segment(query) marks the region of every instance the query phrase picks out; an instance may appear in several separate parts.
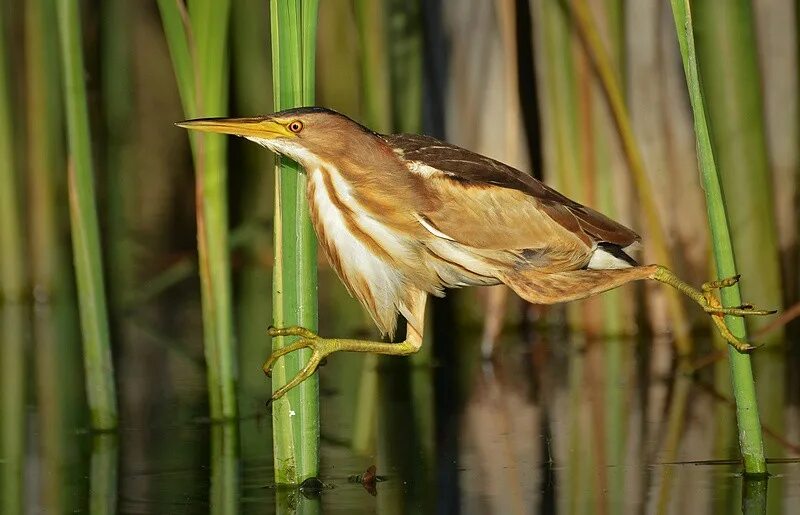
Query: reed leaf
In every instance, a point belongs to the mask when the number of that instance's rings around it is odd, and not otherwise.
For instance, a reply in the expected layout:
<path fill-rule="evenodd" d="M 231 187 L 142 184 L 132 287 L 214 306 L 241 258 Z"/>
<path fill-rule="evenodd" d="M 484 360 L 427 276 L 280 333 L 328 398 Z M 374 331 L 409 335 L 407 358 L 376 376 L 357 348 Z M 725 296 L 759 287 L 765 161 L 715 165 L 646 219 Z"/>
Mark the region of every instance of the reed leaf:
<path fill-rule="evenodd" d="M 299 325 L 315 331 L 317 326 L 317 287 L 316 242 L 310 220 L 305 192 L 306 179 L 298 164 L 281 158 L 276 165 L 275 206 L 274 230 L 275 264 L 273 280 L 273 322 L 276 327 Z M 274 100 L 274 106 L 277 110 L 314 104 L 315 64 L 315 45 L 318 5 L 316 0 L 271 0 L 270 7 Z M 278 484 L 297 484 L 318 474 L 319 460 L 319 376 L 315 374 L 290 391 L 273 405 L 273 435 L 275 479 Z M 309 348 L 287 355 L 278 361 L 273 370 L 273 391 L 283 385 L 305 365 L 311 354 Z M 291 343 L 286 337 L 273 338 L 273 351 Z"/>
<path fill-rule="evenodd" d="M 56 4 L 61 46 L 61 56 L 68 135 L 70 162 L 68 175 L 70 215 L 82 330 L 87 393 L 93 428 L 110 430 L 117 426 L 117 410 L 103 272 L 98 221 L 93 181 L 94 175 L 83 60 L 81 34 L 79 3 L 69 0 L 57 0 Z"/>
<path fill-rule="evenodd" d="M 699 164 L 706 200 L 716 266 L 719 277 L 734 276 L 736 272 L 733 247 L 721 182 L 714 155 L 696 55 L 690 0 L 671 0 L 672 9 L 693 112 Z M 750 356 L 729 346 L 729 357 L 734 397 L 736 402 L 739 433 L 739 442 L 746 474 L 761 475 L 766 473 L 762 434 L 753 379 Z M 720 291 L 723 305 L 741 305 L 741 297 L 738 284 Z M 734 335 L 740 338 L 746 338 L 745 322 L 739 317 L 726 317 L 726 323 Z"/>
<path fill-rule="evenodd" d="M 196 196 L 198 235 L 198 248 L 201 276 L 205 339 L 212 339 L 212 345 L 206 345 L 206 358 L 209 369 L 209 379 L 216 375 L 216 384 L 210 383 L 219 396 L 217 409 L 211 411 L 214 418 L 234 418 L 238 412 L 236 397 L 236 365 L 233 332 L 228 235 L 227 175 L 227 138 L 221 135 L 204 134 L 199 136 L 201 148 L 196 151 L 195 164 L 201 164 L 196 176 Z M 200 90 L 196 91 L 197 109 L 204 116 L 220 116 L 226 112 L 228 92 L 227 32 L 230 4 L 228 0 L 196 0 L 188 3 L 195 46 L 195 75 Z"/>
<path fill-rule="evenodd" d="M 211 416 L 216 419 L 234 418 L 238 412 L 236 397 L 236 362 L 234 349 L 228 240 L 227 173 L 227 146 L 224 136 L 211 134 L 190 134 L 196 173 L 195 187 L 199 262 L 204 332 L 204 341 Z M 184 111 L 187 117 L 222 115 L 226 111 L 228 94 L 227 28 L 230 9 L 230 1 L 194 0 L 189 2 L 188 11 L 182 0 L 158 0 L 159 7 Z"/>
<path fill-rule="evenodd" d="M 272 238 L 271 224 L 274 179 L 271 172 L 274 168 L 273 154 L 244 140 L 232 140 L 231 151 L 236 157 L 236 185 L 231 182 L 231 199 L 238 208 L 230 213 L 238 218 L 240 226 L 249 227 L 248 236 L 238 250 L 244 262 L 235 275 L 237 296 L 236 301 L 236 327 L 239 363 L 256 363 L 265 358 L 264 333 L 264 314 L 271 312 L 271 270 L 260 262 L 260 257 L 271 253 Z M 243 0 L 231 3 L 232 39 L 231 67 L 234 89 L 232 93 L 236 113 L 269 113 L 272 109 L 271 72 L 269 41 L 269 3 L 262 0 Z M 248 373 L 242 374 L 239 383 L 239 397 L 240 411 L 245 412 L 247 408 L 263 411 L 264 376 L 248 368 Z M 258 431 L 242 431 L 242 450 L 257 449 L 271 452 L 272 443 Z M 234 241 L 238 228 L 231 232 L 231 250 L 236 248 Z"/>

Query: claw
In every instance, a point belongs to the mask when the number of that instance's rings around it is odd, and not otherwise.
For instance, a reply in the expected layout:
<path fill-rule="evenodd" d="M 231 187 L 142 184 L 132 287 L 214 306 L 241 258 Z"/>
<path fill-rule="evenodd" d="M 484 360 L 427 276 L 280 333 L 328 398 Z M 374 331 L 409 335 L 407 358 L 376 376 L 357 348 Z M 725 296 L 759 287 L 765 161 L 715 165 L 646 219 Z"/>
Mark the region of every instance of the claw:
<path fill-rule="evenodd" d="M 269 326 L 268 330 L 268 334 L 273 337 L 282 336 L 299 336 L 310 339 L 317 338 L 317 335 L 313 332 L 301 326 L 291 326 L 283 328 L 277 328 L 273 326 Z"/>
<path fill-rule="evenodd" d="M 291 389 L 309 377 L 315 372 L 327 355 L 336 349 L 327 348 L 324 344 L 326 340 L 320 338 L 313 332 L 305 328 L 297 326 L 282 328 L 277 328 L 270 326 L 267 330 L 272 337 L 281 336 L 301 336 L 298 340 L 284 347 L 277 349 L 271 354 L 262 367 L 265 374 L 270 378 L 272 368 L 277 359 L 287 354 L 303 348 L 312 348 L 312 355 L 305 367 L 299 372 L 286 384 L 274 392 L 271 398 L 267 403 L 267 407 Z"/>
<path fill-rule="evenodd" d="M 705 312 L 712 315 L 724 315 L 744 317 L 747 316 L 762 316 L 774 314 L 778 311 L 776 310 L 757 310 L 751 305 L 747 305 L 732 307 L 721 307 L 710 305 L 702 307 Z"/>
<path fill-rule="evenodd" d="M 730 277 L 715 281 L 708 282 L 702 285 L 702 292 L 683 281 L 667 268 L 656 266 L 654 271 L 650 278 L 669 285 L 677 289 L 699 304 L 706 313 L 710 314 L 718 330 L 725 340 L 740 352 L 749 352 L 756 348 L 748 343 L 742 341 L 732 334 L 725 323 L 724 316 L 760 316 L 774 314 L 776 310 L 761 310 L 748 303 L 733 307 L 723 307 L 719 298 L 711 290 L 732 286 L 740 280 L 740 274 Z"/>
<path fill-rule="evenodd" d="M 707 282 L 702 285 L 702 290 L 706 292 L 715 289 L 719 289 L 729 287 L 734 285 L 740 281 L 741 273 L 736 275 L 718 280 L 712 281 Z"/>

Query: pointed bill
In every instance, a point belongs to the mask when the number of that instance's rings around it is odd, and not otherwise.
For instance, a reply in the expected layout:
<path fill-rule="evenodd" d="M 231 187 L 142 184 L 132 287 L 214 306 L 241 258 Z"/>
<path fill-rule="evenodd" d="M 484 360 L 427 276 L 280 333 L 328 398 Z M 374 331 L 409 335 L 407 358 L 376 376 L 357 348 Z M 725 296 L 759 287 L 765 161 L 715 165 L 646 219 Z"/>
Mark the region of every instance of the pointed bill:
<path fill-rule="evenodd" d="M 180 127 L 199 131 L 265 139 L 280 138 L 278 137 L 289 138 L 296 136 L 280 123 L 270 118 L 257 117 L 259 118 L 206 118 L 182 121 L 175 124 Z"/>

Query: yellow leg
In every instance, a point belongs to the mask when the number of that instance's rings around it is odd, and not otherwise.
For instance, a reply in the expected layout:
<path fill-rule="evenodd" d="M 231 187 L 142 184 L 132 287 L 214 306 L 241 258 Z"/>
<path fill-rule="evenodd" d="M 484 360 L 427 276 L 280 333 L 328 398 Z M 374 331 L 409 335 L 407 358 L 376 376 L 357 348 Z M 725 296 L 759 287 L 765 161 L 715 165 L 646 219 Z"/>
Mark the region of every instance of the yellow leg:
<path fill-rule="evenodd" d="M 291 352 L 304 348 L 312 349 L 312 355 L 305 367 L 283 386 L 274 392 L 268 404 L 274 401 L 312 375 L 325 357 L 333 353 L 342 351 L 361 352 L 368 352 L 387 355 L 409 355 L 418 351 L 422 343 L 423 327 L 415 327 L 409 323 L 407 327 L 407 337 L 405 341 L 398 343 L 391 343 L 363 340 L 331 338 L 321 338 L 313 332 L 305 328 L 296 326 L 283 328 L 269 327 L 269 333 L 271 337 L 286 336 L 300 336 L 299 340 L 272 353 L 262 367 L 265 374 L 270 378 L 272 368 L 277 359 Z M 425 293 L 421 291 L 414 309 L 417 321 L 424 320 Z"/>
<path fill-rule="evenodd" d="M 774 314 L 776 310 L 757 310 L 750 304 L 745 304 L 733 307 L 723 307 L 719 299 L 713 294 L 713 290 L 731 286 L 738 282 L 739 276 L 730 277 L 717 281 L 708 282 L 702 285 L 702 291 L 695 288 L 683 281 L 667 268 L 660 266 L 656 266 L 651 278 L 655 280 L 674 287 L 698 303 L 706 312 L 710 314 L 718 330 L 725 340 L 742 353 L 754 349 L 752 345 L 742 341 L 732 334 L 724 322 L 724 315 L 738 316 L 765 315 Z"/>

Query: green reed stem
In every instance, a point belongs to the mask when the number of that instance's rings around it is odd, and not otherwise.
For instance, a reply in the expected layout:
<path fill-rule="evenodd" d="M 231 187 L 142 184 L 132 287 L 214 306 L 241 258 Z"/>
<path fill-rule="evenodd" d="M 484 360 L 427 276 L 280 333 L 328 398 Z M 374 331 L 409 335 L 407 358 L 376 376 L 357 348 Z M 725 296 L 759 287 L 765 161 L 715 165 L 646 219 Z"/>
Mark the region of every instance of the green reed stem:
<path fill-rule="evenodd" d="M 707 101 L 706 112 L 722 186 L 728 204 L 737 207 L 728 214 L 733 247 L 738 266 L 748 274 L 758 272 L 758 280 L 746 281 L 740 286 L 746 299 L 756 305 L 780 308 L 782 301 L 782 286 L 772 175 L 767 148 L 761 80 L 752 0 L 722 0 L 710 2 L 697 2 L 694 8 L 693 24 L 696 29 L 696 44 L 697 60 Z M 747 327 L 753 332 L 771 320 L 764 317 L 751 317 L 746 320 Z M 774 343 L 782 340 L 782 331 L 777 331 L 760 341 Z"/>
<path fill-rule="evenodd" d="M 237 414 L 236 389 L 236 365 L 233 335 L 229 253 L 228 243 L 226 139 L 222 136 L 210 134 L 190 134 L 196 173 L 195 187 L 199 268 L 200 273 L 205 352 L 211 416 L 216 419 L 234 418 Z M 182 0 L 158 0 L 159 7 L 185 115 L 189 117 L 222 115 L 226 111 L 228 94 L 227 26 L 230 9 L 230 0 L 197 0 L 190 2 L 188 13 Z"/>
<path fill-rule="evenodd" d="M 65 283 L 71 272 L 64 263 L 60 228 L 58 222 L 68 212 L 59 201 L 64 192 L 64 183 L 57 180 L 64 170 L 61 96 L 55 6 L 52 0 L 31 0 L 25 2 L 26 77 L 28 188 L 29 249 L 32 284 L 36 292 L 36 300 L 52 299 L 56 293 L 64 294 Z"/>
<path fill-rule="evenodd" d="M 6 50 L 11 46 L 6 44 L 2 13 L 0 13 L 0 304 L 3 300 L 18 301 L 23 298 L 25 286 L 25 269 L 23 257 L 22 223 L 18 201 L 19 193 L 17 174 L 18 169 L 15 164 L 13 132 L 13 117 L 9 86 L 13 84 L 6 62 Z"/>
<path fill-rule="evenodd" d="M 706 111 L 697 63 L 692 20 L 689 0 L 671 0 L 672 8 L 693 112 L 699 164 L 705 195 L 718 277 L 732 276 L 736 274 L 734 254 L 720 178 L 712 148 Z M 729 346 L 729 356 L 733 390 L 736 403 L 740 446 L 746 474 L 757 475 L 767 474 L 763 448 L 763 441 L 752 371 L 750 356 Z M 723 305 L 738 305 L 742 303 L 738 284 L 720 291 Z M 739 317 L 726 317 L 726 322 L 732 333 L 739 338 L 746 338 L 745 322 Z"/>
<path fill-rule="evenodd" d="M 111 358 L 110 341 L 98 221 L 93 182 L 94 178 L 92 155 L 82 49 L 79 3 L 71 0 L 57 0 L 57 10 L 61 47 L 61 56 L 68 135 L 70 162 L 68 173 L 70 215 L 83 342 L 87 392 L 92 424 L 95 429 L 111 429 L 117 426 L 117 413 L 113 366 Z"/>
<path fill-rule="evenodd" d="M 298 325 L 317 330 L 317 287 L 316 242 L 310 221 L 305 193 L 306 177 L 296 163 L 280 158 L 276 169 L 275 228 L 275 263 L 273 285 L 273 322 L 276 327 Z M 316 0 L 271 0 L 271 23 L 274 106 L 277 110 L 314 104 L 315 64 L 315 48 L 318 4 Z M 273 440 L 276 483 L 297 484 L 318 474 L 319 460 L 319 394 L 318 377 L 316 373 L 273 404 Z M 273 368 L 273 389 L 277 389 L 301 369 L 310 357 L 310 351 L 306 349 L 286 356 Z M 274 338 L 273 351 L 289 343 L 286 338 Z"/>

